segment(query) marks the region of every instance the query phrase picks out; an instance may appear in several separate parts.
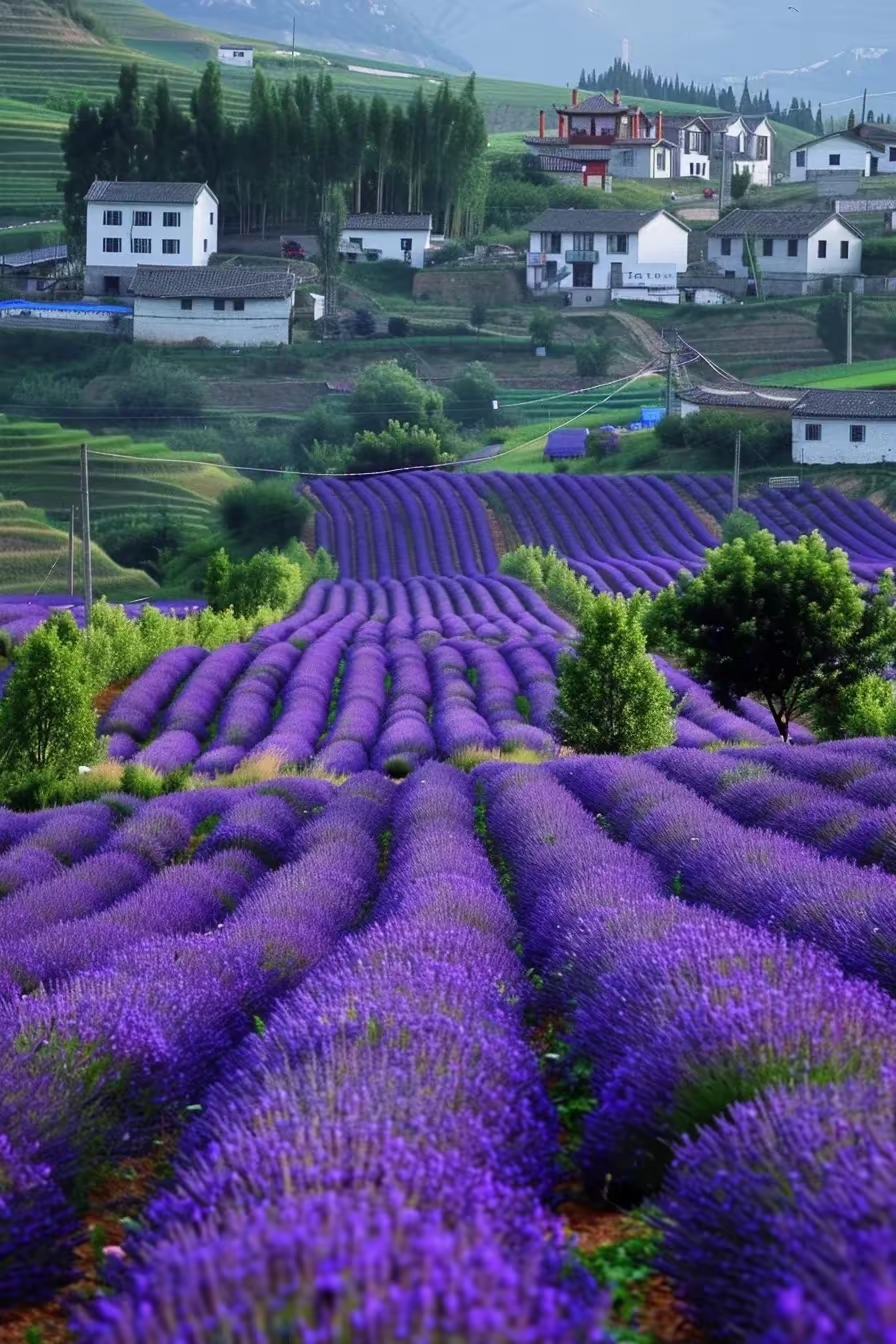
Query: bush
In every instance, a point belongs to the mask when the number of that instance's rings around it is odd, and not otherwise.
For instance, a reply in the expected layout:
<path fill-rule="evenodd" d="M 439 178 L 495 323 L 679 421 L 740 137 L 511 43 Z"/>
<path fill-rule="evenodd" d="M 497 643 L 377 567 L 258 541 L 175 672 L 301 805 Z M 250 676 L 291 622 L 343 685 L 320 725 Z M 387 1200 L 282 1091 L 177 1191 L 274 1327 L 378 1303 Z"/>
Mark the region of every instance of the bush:
<path fill-rule="evenodd" d="M 388 336 L 398 338 L 405 338 L 409 336 L 411 332 L 411 323 L 406 317 L 394 315 L 389 317 L 387 326 Z"/>
<path fill-rule="evenodd" d="M 26 639 L 17 654 L 14 670 L 0 705 L 0 768 L 5 773 L 48 772 L 57 776 L 73 773 L 79 765 L 92 763 L 97 758 L 96 717 L 92 705 L 88 669 L 81 650 L 79 632 L 69 616 L 68 622 L 48 621 Z"/>
<path fill-rule="evenodd" d="M 228 490 L 219 498 L 218 507 L 222 522 L 227 532 L 240 548 L 251 551 L 263 546 L 281 547 L 294 538 L 300 539 L 312 513 L 312 506 L 307 498 L 297 493 L 295 487 L 285 482 L 276 480 L 241 484 Z"/>
<path fill-rule="evenodd" d="M 390 421 L 383 433 L 377 434 L 367 431 L 356 436 L 348 468 L 353 473 L 383 470 L 404 467 L 414 467 L 434 465 L 444 458 L 441 439 L 434 430 L 407 423 L 400 424 L 396 421 Z"/>
<path fill-rule="evenodd" d="M 742 199 L 746 194 L 750 187 L 752 179 L 749 169 L 746 168 L 742 169 L 735 168 L 731 174 L 730 189 L 730 196 L 732 201 L 737 201 Z"/>
<path fill-rule="evenodd" d="M 277 551 L 260 550 L 248 560 L 233 565 L 223 549 L 215 553 L 209 563 L 206 579 L 206 593 L 209 603 L 215 611 L 232 610 L 236 617 L 250 616 L 261 608 L 268 608 L 280 612 L 289 611 L 297 605 L 306 585 L 306 577 L 300 564 Z"/>
<path fill-rule="evenodd" d="M 139 511 L 122 515 L 103 515 L 97 521 L 94 531 L 94 539 L 116 562 L 125 567 L 143 569 L 157 580 L 162 579 L 166 558 L 183 550 L 188 539 L 183 523 L 173 518 L 164 509 L 157 512 Z"/>
<path fill-rule="evenodd" d="M 479 361 L 465 366 L 450 382 L 446 402 L 446 411 L 450 417 L 465 426 L 481 425 L 491 427 L 497 419 L 496 403 L 498 396 L 498 384 L 488 368 Z"/>
<path fill-rule="evenodd" d="M 549 347 L 553 339 L 556 326 L 556 319 L 553 313 L 546 310 L 541 310 L 533 314 L 529 326 L 529 333 L 532 344 L 536 347 Z"/>
<path fill-rule="evenodd" d="M 821 740 L 866 737 L 888 737 L 896 735 L 896 684 L 882 676 L 868 675 L 852 686 L 846 688 L 838 695 L 828 697 L 816 705 L 812 718 L 813 730 Z"/>
<path fill-rule="evenodd" d="M 13 389 L 11 400 L 23 413 L 34 417 L 59 419 L 71 415 L 81 407 L 82 385 L 77 379 L 58 375 L 44 371 L 38 371 L 24 377 Z"/>
<path fill-rule="evenodd" d="M 141 355 L 134 359 L 127 377 L 117 383 L 111 395 L 112 404 L 119 414 L 137 422 L 157 422 L 195 416 L 203 409 L 204 400 L 200 382 L 191 371 L 166 363 L 156 355 Z"/>
<path fill-rule="evenodd" d="M 489 316 L 487 307 L 482 303 L 475 303 L 471 311 L 470 320 L 470 325 L 478 332 L 487 325 Z"/>
<path fill-rule="evenodd" d="M 822 299 L 819 304 L 816 317 L 816 330 L 818 336 L 836 363 L 845 362 L 847 350 L 848 301 L 846 296 L 841 294 L 831 294 Z"/>
<path fill-rule="evenodd" d="M 600 377 L 607 373 L 611 356 L 611 347 L 608 341 L 600 341 L 593 337 L 589 341 L 576 347 L 574 355 L 578 375 L 583 378 Z"/>
<path fill-rule="evenodd" d="M 332 400 L 321 400 L 315 402 L 309 410 L 300 415 L 295 422 L 290 443 L 290 453 L 295 466 L 302 471 L 309 470 L 311 459 L 322 450 L 343 448 L 351 442 L 354 431 L 353 420 L 345 403 Z"/>
<path fill-rule="evenodd" d="M 368 338 L 376 335 L 376 319 L 370 310 L 364 309 L 357 309 L 354 315 L 353 324 L 354 335 L 361 338 Z"/>
<path fill-rule="evenodd" d="M 742 464 L 744 468 L 770 466 L 785 460 L 792 460 L 792 431 L 789 415 L 771 414 L 760 419 L 728 411 L 702 410 L 686 416 L 665 416 L 653 430 L 661 445 L 668 449 L 684 449 L 701 456 L 703 465 L 717 465 L 729 470 L 733 460 L 735 439 L 739 431 L 742 437 Z"/>
<path fill-rule="evenodd" d="M 443 413 L 443 399 L 439 393 L 429 388 L 395 361 L 387 361 L 370 366 L 362 373 L 349 404 L 358 432 L 370 431 L 376 434 L 386 430 L 391 422 L 407 423 L 417 426 L 426 426 Z"/>
<path fill-rule="evenodd" d="M 738 508 L 727 515 L 722 525 L 722 539 L 724 543 L 733 541 L 737 538 L 747 539 L 760 529 L 756 516 L 745 510 Z"/>
<path fill-rule="evenodd" d="M 536 546 L 522 546 L 500 558 L 500 571 L 517 578 L 547 598 L 549 602 L 575 622 L 579 621 L 588 605 L 594 598 L 593 592 L 585 577 L 574 572 L 566 561 L 559 556 L 552 546 L 547 552 Z"/>

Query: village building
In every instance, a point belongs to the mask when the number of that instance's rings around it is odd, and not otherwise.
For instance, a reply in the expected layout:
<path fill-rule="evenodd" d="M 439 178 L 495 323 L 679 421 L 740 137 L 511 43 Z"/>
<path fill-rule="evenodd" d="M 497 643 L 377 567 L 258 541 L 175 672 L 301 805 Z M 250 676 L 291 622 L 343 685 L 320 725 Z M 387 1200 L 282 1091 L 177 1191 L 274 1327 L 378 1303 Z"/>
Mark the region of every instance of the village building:
<path fill-rule="evenodd" d="M 840 278 L 860 275 L 862 264 L 862 233 L 843 217 L 831 210 L 755 210 L 735 209 L 711 226 L 708 232 L 708 262 L 716 264 L 722 277 L 729 279 L 753 279 L 773 287 L 775 281 L 800 284 L 816 278 Z M 800 293 L 797 288 L 786 292 Z"/>
<path fill-rule="evenodd" d="M 218 345 L 245 347 L 269 344 L 289 344 L 296 278 L 288 269 L 265 270 L 259 267 L 188 267 L 140 266 L 129 284 L 129 293 L 133 300 L 133 332 L 134 340 L 168 344 L 181 344 L 199 340 Z"/>
<path fill-rule="evenodd" d="M 852 390 L 812 389 L 794 407 L 792 413 L 792 455 L 795 462 L 810 464 L 871 464 L 896 461 L 896 390 Z"/>
<path fill-rule="evenodd" d="M 675 303 L 679 301 L 678 277 L 688 268 L 688 226 L 664 210 L 549 209 L 529 223 L 530 244 L 527 259 L 527 287 L 535 293 L 562 293 L 572 307 L 601 307 L 616 299 L 637 299 Z"/>
<path fill-rule="evenodd" d="M 254 63 L 254 48 L 243 45 L 219 45 L 217 51 L 217 59 L 220 64 L 244 68 L 252 68 Z"/>
<path fill-rule="evenodd" d="M 788 413 L 805 394 L 805 388 L 788 388 L 775 386 L 762 388 L 746 384 L 735 384 L 728 386 L 700 386 L 683 389 L 679 397 L 681 417 L 686 417 L 704 410 L 737 412 L 744 415 L 767 419 L 770 414 Z"/>
<path fill-rule="evenodd" d="M 888 126 L 877 123 L 863 123 L 850 130 L 842 130 L 803 143 L 791 151 L 789 176 L 792 183 L 812 180 L 818 173 L 825 177 L 831 174 L 857 175 L 867 177 L 883 174 L 896 174 L 896 126 Z"/>
<path fill-rule="evenodd" d="M 37 293 L 53 289 L 60 271 L 66 264 L 68 257 L 68 248 L 66 244 L 55 244 L 0 255 L 0 283 L 21 293 Z"/>
<path fill-rule="evenodd" d="M 340 257 L 348 261 L 370 261 L 391 260 L 402 261 L 415 268 L 423 268 L 426 252 L 432 243 L 432 216 L 428 214 L 385 215 L 357 214 L 348 216 L 341 240 Z"/>
<path fill-rule="evenodd" d="M 218 199 L 205 183 L 114 181 L 94 181 L 85 198 L 87 207 L 84 293 L 90 295 L 113 295 L 125 293 L 139 266 L 204 267 L 218 248 Z"/>

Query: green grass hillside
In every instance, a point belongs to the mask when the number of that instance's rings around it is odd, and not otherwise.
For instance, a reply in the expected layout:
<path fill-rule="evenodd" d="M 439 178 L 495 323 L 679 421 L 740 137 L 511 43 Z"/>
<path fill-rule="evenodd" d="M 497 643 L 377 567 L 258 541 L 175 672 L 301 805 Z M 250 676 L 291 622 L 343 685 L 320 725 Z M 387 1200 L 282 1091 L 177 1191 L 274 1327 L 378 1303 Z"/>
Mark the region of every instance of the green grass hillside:
<path fill-rule="evenodd" d="M 52 516 L 61 516 L 73 504 L 78 504 L 80 484 L 79 447 L 85 440 L 90 448 L 90 481 L 92 512 L 98 516 L 135 508 L 158 510 L 163 508 L 185 523 L 199 525 L 205 521 L 221 493 L 235 482 L 236 473 L 215 456 L 191 455 L 194 460 L 175 460 L 163 443 L 136 443 L 124 434 L 95 437 L 48 422 L 15 421 L 0 416 L 0 494 L 46 510 Z"/>
<path fill-rule="evenodd" d="M 0 503 L 0 593 L 30 594 L 39 590 L 51 593 L 67 591 L 68 542 L 67 532 L 51 526 L 39 510 L 31 509 L 21 500 L 2 499 Z M 118 565 L 98 546 L 92 544 L 91 551 L 96 596 L 104 595 L 122 600 L 148 593 L 158 585 L 141 571 L 126 569 Z M 75 553 L 76 574 L 78 584 L 82 570 L 83 547 L 76 540 Z"/>

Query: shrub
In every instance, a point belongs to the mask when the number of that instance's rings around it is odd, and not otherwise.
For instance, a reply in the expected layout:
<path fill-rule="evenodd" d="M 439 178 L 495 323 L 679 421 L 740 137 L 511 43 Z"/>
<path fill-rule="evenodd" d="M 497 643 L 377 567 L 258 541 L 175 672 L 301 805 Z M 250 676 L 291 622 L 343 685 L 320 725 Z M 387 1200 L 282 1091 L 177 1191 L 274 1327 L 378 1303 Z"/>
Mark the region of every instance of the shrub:
<path fill-rule="evenodd" d="M 0 706 L 0 767 L 5 772 L 49 772 L 58 776 L 73 773 L 79 765 L 91 763 L 97 757 L 96 716 L 92 707 L 88 670 L 80 646 L 80 636 L 72 621 L 73 639 L 66 625 L 49 620 L 25 640 L 18 653 L 13 673 Z"/>
<path fill-rule="evenodd" d="M 389 317 L 387 326 L 388 336 L 398 338 L 405 338 L 411 334 L 411 323 L 406 317 L 394 315 Z"/>
<path fill-rule="evenodd" d="M 386 430 L 391 422 L 408 423 L 415 426 L 426 426 L 443 412 L 443 399 L 439 393 L 429 388 L 395 361 L 388 361 L 373 365 L 364 371 L 350 400 L 350 407 L 358 432 L 370 431 L 376 434 Z"/>
<path fill-rule="evenodd" d="M 529 333 L 532 344 L 536 347 L 549 347 L 553 339 L 556 326 L 556 319 L 553 313 L 546 310 L 540 310 L 533 314 L 529 326 Z"/>
<path fill-rule="evenodd" d="M 433 430 L 416 425 L 390 421 L 384 431 L 378 434 L 367 431 L 356 436 L 348 468 L 353 473 L 382 470 L 403 467 L 414 467 L 434 465 L 444 458 L 440 436 Z"/>
<path fill-rule="evenodd" d="M 141 355 L 134 359 L 127 377 L 117 383 L 112 393 L 112 403 L 119 414 L 139 422 L 155 422 L 197 415 L 203 409 L 204 399 L 200 382 L 189 370 L 165 362 L 156 355 Z"/>
<path fill-rule="evenodd" d="M 723 542 L 730 542 L 739 537 L 745 539 L 751 536 L 759 530 L 759 523 L 755 516 L 745 510 L 738 508 L 727 515 L 722 525 L 722 536 Z"/>
<path fill-rule="evenodd" d="M 368 338 L 376 334 L 376 320 L 372 312 L 366 309 L 357 309 L 354 315 L 353 324 L 353 329 L 355 336 L 362 338 Z"/>
<path fill-rule="evenodd" d="M 497 418 L 495 406 L 498 396 L 498 386 L 494 376 L 482 362 L 474 362 L 465 366 L 450 382 L 446 406 L 447 414 L 453 419 L 466 426 L 481 425 L 491 427 Z"/>
<path fill-rule="evenodd" d="M 600 377 L 607 373 L 612 352 L 609 342 L 599 340 L 593 337 L 589 341 L 576 347 L 574 355 L 578 375 L 583 378 Z"/>
<path fill-rule="evenodd" d="M 241 484 L 225 492 L 218 501 L 218 509 L 225 529 L 239 546 L 247 550 L 254 550 L 261 546 L 281 547 L 292 539 L 301 537 L 312 513 L 312 507 L 308 499 L 298 493 L 293 485 L 275 480 Z"/>

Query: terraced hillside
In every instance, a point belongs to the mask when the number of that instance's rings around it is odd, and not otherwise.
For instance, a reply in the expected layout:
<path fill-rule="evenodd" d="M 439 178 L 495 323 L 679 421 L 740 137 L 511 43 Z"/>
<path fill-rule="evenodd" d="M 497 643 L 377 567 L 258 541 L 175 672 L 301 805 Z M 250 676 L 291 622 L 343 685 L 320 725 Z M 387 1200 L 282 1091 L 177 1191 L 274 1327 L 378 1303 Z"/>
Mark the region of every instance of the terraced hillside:
<path fill-rule="evenodd" d="M 91 448 L 90 469 L 92 511 L 95 515 L 110 514 L 128 508 L 158 509 L 164 507 L 185 522 L 202 523 L 220 494 L 234 482 L 234 474 L 219 457 L 195 455 L 195 461 L 173 461 L 168 449 L 161 443 L 135 443 L 125 435 L 95 437 L 48 422 L 13 421 L 0 416 L 0 493 L 9 498 L 23 499 L 30 506 L 43 508 L 53 516 L 79 502 L 79 445 L 85 440 Z"/>
<path fill-rule="evenodd" d="M 63 115 L 35 104 L 2 97 L 0 101 L 0 212 L 28 211 L 45 211 L 54 207 L 58 201 L 57 182 L 62 172 L 63 164 L 59 141 L 65 122 Z M 0 68 L 5 72 L 6 56 L 5 41 L 0 47 Z"/>
<path fill-rule="evenodd" d="M 792 301 L 781 301 L 765 305 L 727 306 L 716 308 L 681 307 L 676 313 L 675 325 L 685 339 L 727 371 L 746 377 L 775 374 L 780 369 L 796 370 L 819 367 L 831 363 L 831 356 L 817 335 L 815 327 L 817 300 L 809 302 L 807 311 L 794 307 Z M 652 314 L 644 314 L 659 326 L 667 324 Z"/>
<path fill-rule="evenodd" d="M 29 508 L 22 500 L 0 500 L 0 593 L 29 593 L 41 589 L 48 592 L 63 592 L 67 581 L 67 534 L 49 524 L 39 511 Z M 157 586 L 141 571 L 121 568 L 99 547 L 94 544 L 91 548 L 96 594 L 119 598 L 143 594 Z M 81 575 L 83 551 L 80 542 L 76 542 L 76 575 Z"/>

